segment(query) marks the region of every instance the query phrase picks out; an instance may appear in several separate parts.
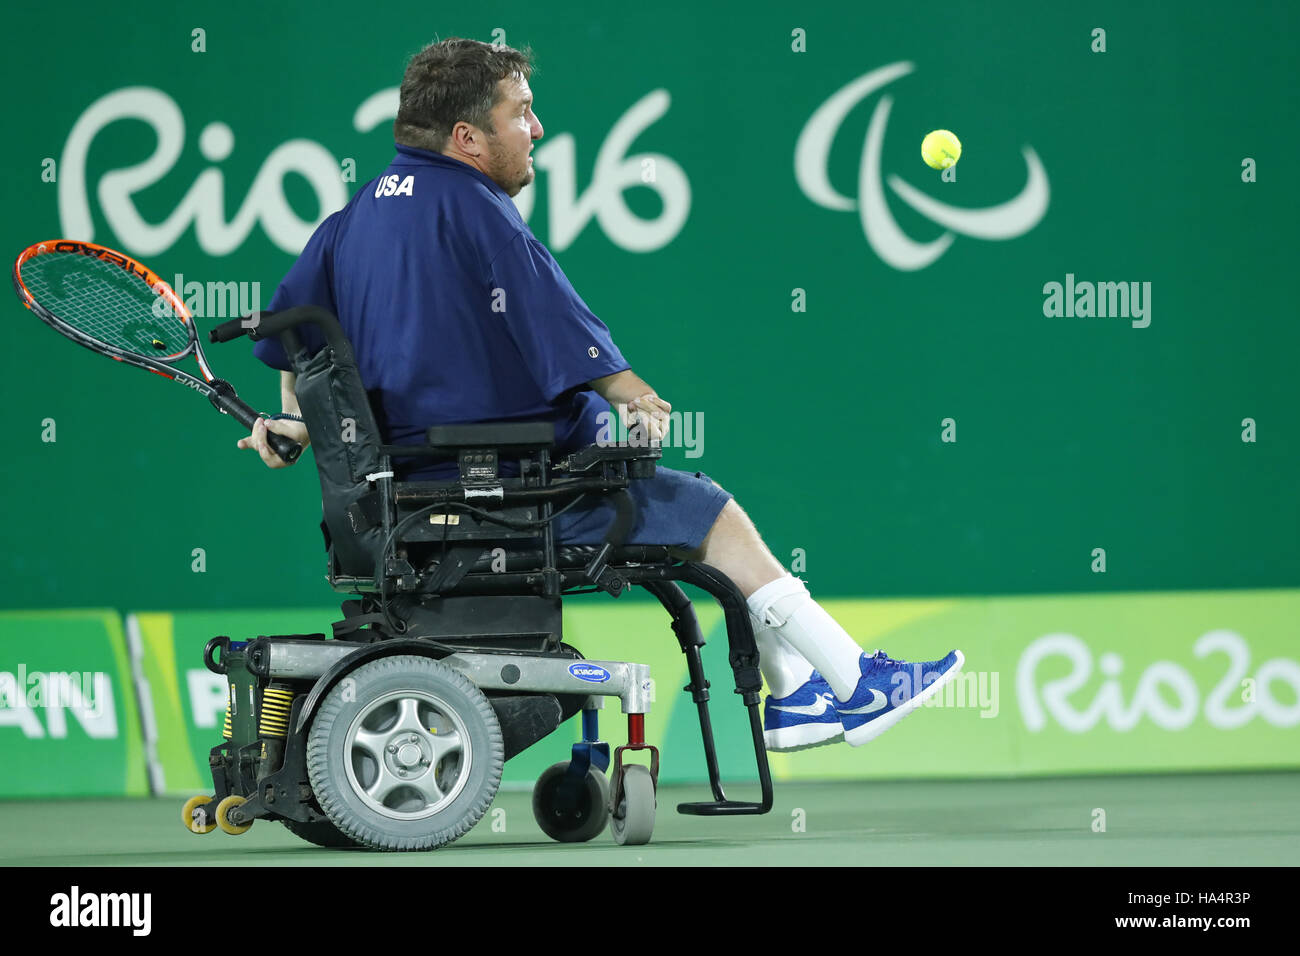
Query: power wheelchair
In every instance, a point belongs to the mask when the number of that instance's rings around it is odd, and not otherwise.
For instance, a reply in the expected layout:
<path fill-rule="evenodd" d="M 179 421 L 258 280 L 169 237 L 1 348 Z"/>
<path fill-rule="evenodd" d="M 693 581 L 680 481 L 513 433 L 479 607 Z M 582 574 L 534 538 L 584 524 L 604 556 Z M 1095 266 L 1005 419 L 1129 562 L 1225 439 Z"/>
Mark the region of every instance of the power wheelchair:
<path fill-rule="evenodd" d="M 644 720 L 655 691 L 646 665 L 587 659 L 563 641 L 562 596 L 600 591 L 616 598 L 638 585 L 658 598 L 687 661 L 688 691 L 697 707 L 712 800 L 678 804 L 679 813 L 701 815 L 761 814 L 772 809 L 772 785 L 758 708 L 762 682 L 747 603 L 733 582 L 711 566 L 672 557 L 668 548 L 624 544 L 636 516 L 629 483 L 653 475 L 661 448 L 647 441 L 591 446 L 556 459 L 553 423 L 513 422 L 430 427 L 424 446 L 384 446 L 349 343 L 333 314 L 310 305 L 225 323 L 210 332 L 212 342 L 277 337 L 297 374 L 296 393 L 312 442 L 321 488 L 328 582 L 348 595 L 332 634 L 264 635 L 247 641 L 215 636 L 204 650 L 205 666 L 228 679 L 229 696 L 222 741 L 209 751 L 214 794 L 188 800 L 181 815 L 191 832 L 244 833 L 257 819 L 279 820 L 294 834 L 317 845 L 401 851 L 435 849 L 463 836 L 484 815 L 498 790 L 503 764 L 580 712 L 582 732 L 569 760 L 546 769 L 533 788 L 533 814 L 544 833 L 561 842 L 590 841 L 608 826 L 618 844 L 646 844 L 654 830 L 659 754 L 644 738 Z M 691 604 L 678 582 L 693 585 L 715 598 L 724 611 L 735 688 L 747 709 L 761 795 L 757 802 L 728 799 L 720 778 L 701 651 L 704 642 Z M 611 496 L 615 517 L 598 547 L 557 544 L 551 519 L 582 496 Z M 459 479 L 439 482 L 400 480 L 393 459 L 454 461 Z M 627 718 L 627 743 L 613 750 L 599 737 L 598 714 L 605 697 L 617 697 Z M 315 324 L 326 345 L 310 356 L 297 331 L 305 323 Z M 649 766 L 624 758 L 645 750 Z"/>

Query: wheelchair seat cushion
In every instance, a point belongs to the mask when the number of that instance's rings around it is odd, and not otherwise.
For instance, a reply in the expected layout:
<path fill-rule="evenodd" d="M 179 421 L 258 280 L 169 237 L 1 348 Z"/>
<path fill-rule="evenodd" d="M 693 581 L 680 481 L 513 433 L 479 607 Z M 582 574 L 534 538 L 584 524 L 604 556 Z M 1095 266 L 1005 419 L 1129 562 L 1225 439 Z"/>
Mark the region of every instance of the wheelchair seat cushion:
<path fill-rule="evenodd" d="M 692 473 L 656 466 L 655 477 L 630 481 L 628 490 L 637 507 L 636 520 L 625 543 L 629 545 L 653 545 L 691 550 L 699 547 L 731 495 L 701 472 Z M 593 499 L 589 496 L 555 519 L 555 539 L 558 544 L 579 545 L 600 545 L 614 515 L 614 505 L 606 498 Z"/>

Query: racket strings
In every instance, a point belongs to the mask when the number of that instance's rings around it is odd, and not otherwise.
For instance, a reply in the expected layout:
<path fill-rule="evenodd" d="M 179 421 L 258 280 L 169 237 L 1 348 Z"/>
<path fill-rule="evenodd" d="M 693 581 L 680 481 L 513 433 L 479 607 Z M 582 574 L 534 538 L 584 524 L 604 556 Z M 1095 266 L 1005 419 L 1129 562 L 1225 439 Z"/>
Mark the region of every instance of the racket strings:
<path fill-rule="evenodd" d="M 73 253 L 50 252 L 32 258 L 21 267 L 21 278 L 34 299 L 61 321 L 84 335 L 121 350 L 160 360 L 184 351 L 190 341 L 190 328 L 173 311 L 168 303 L 141 280 L 109 262 Z"/>

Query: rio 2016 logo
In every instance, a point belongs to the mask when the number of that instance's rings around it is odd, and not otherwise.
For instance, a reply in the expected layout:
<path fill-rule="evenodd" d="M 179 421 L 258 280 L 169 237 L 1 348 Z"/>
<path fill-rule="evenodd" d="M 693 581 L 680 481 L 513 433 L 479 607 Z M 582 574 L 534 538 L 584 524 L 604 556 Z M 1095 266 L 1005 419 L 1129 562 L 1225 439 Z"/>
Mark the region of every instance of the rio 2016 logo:
<path fill-rule="evenodd" d="M 218 166 L 235 148 L 235 132 L 224 122 L 211 122 L 199 133 L 199 151 L 208 163 L 176 206 L 161 222 L 150 222 L 139 211 L 133 197 L 167 177 L 180 158 L 185 140 L 185 118 L 178 104 L 162 90 L 144 86 L 119 89 L 96 100 L 74 123 L 63 149 L 58 180 L 59 213 L 63 234 L 94 240 L 88 161 L 93 140 L 106 128 L 122 120 L 138 120 L 150 126 L 157 141 L 151 156 L 138 164 L 105 172 L 98 179 L 99 210 L 121 244 L 146 257 L 169 249 L 192 225 L 199 246 L 207 255 L 224 256 L 238 249 L 258 224 L 274 244 L 287 253 L 297 254 L 323 219 L 346 204 L 349 199 L 339 160 L 324 146 L 310 139 L 292 139 L 277 146 L 264 160 L 232 220 L 225 219 L 225 179 Z M 671 103 L 667 90 L 657 89 L 643 96 L 616 121 L 598 151 L 590 184 L 580 194 L 577 190 L 577 148 L 573 135 L 564 133 L 544 138 L 534 152 L 535 167 L 548 173 L 549 246 L 558 253 L 570 245 L 594 218 L 613 243 L 632 252 L 648 252 L 665 246 L 677 236 L 689 216 L 692 192 L 685 172 L 671 157 L 656 153 L 628 155 L 632 142 L 666 113 Z M 396 116 L 400 93 L 396 86 L 370 95 L 353 113 L 353 128 L 359 133 L 368 133 Z M 289 173 L 301 176 L 314 193 L 320 212 L 315 220 L 300 219 L 284 195 L 283 180 Z M 644 220 L 630 211 L 622 194 L 635 186 L 657 192 L 662 207 L 657 216 Z M 525 188 L 514 200 L 525 220 L 531 214 L 537 191 Z"/>
<path fill-rule="evenodd" d="M 1070 733 L 1087 733 L 1103 719 L 1115 731 L 1126 732 L 1134 729 L 1145 716 L 1163 730 L 1176 731 L 1189 727 L 1200 713 L 1214 729 L 1229 730 L 1241 727 L 1258 717 L 1277 727 L 1293 727 L 1300 723 L 1300 662 L 1284 657 L 1267 660 L 1250 675 L 1251 650 L 1242 636 L 1228 629 L 1205 632 L 1191 647 L 1198 660 L 1219 652 L 1227 657 L 1228 667 L 1203 699 L 1194 677 L 1181 664 L 1169 660 L 1152 662 L 1140 676 L 1130 701 L 1126 705 L 1118 679 L 1124 668 L 1122 657 L 1113 652 L 1101 653 L 1099 663 L 1104 680 L 1091 701 L 1080 711 L 1069 699 L 1089 681 L 1093 671 L 1093 655 L 1088 645 L 1074 634 L 1046 634 L 1032 642 L 1021 655 L 1016 675 L 1017 698 L 1026 727 L 1035 733 L 1046 728 L 1049 716 Z M 1038 670 L 1044 661 L 1054 657 L 1064 658 L 1072 665 L 1068 675 L 1038 684 Z M 1273 683 L 1290 684 L 1280 701 L 1272 692 Z"/>

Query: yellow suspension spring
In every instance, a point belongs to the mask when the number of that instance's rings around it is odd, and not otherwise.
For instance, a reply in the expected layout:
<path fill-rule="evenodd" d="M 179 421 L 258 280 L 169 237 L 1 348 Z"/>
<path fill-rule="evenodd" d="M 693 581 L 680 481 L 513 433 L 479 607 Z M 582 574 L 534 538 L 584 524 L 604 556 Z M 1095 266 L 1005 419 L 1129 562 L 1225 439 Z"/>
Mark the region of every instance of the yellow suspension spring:
<path fill-rule="evenodd" d="M 263 693 L 261 709 L 259 717 L 259 735 L 265 737 L 284 739 L 289 731 L 289 716 L 295 693 L 289 687 L 272 685 L 267 687 Z"/>
<path fill-rule="evenodd" d="M 231 697 L 234 692 L 233 688 L 228 688 L 227 699 L 223 727 L 223 738 L 230 741 L 233 737 L 233 732 L 231 720 Z"/>

